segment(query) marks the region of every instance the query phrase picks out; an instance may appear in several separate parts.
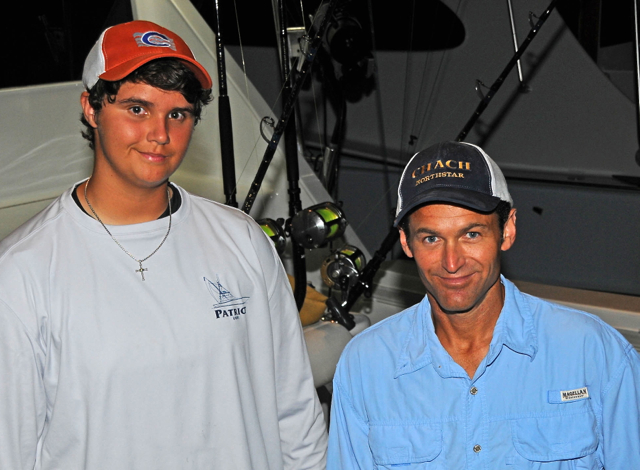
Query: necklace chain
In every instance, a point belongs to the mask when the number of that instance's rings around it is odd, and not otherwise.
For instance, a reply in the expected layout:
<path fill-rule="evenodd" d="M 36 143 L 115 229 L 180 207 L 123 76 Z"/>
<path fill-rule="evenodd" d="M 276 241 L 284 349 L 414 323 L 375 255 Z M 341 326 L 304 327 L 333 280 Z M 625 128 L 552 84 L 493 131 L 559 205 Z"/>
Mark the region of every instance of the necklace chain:
<path fill-rule="evenodd" d="M 92 206 L 87 196 L 87 189 L 89 184 L 90 178 L 88 178 L 84 189 L 84 197 L 87 204 L 96 219 L 102 226 L 119 248 L 131 258 L 139 264 L 139 269 L 135 270 L 135 272 L 139 272 L 142 277 L 142 281 L 145 281 L 144 272 L 149 270 L 142 267 L 142 263 L 144 262 L 154 255 L 162 246 L 168 237 L 171 229 L 172 221 L 171 199 L 169 185 L 167 185 L 167 195 L 169 211 L 169 222 L 168 229 L 164 237 L 156 249 L 146 257 L 142 259 L 138 259 L 129 252 L 114 236 L 100 218 Z"/>

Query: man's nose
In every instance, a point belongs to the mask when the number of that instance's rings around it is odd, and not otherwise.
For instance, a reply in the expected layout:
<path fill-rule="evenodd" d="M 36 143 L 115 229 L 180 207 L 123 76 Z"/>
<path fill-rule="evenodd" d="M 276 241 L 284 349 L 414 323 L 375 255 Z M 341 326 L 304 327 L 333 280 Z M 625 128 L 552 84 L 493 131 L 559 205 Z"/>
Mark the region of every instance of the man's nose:
<path fill-rule="evenodd" d="M 447 272 L 451 273 L 455 273 L 464 265 L 465 261 L 463 250 L 459 243 L 455 242 L 446 242 L 444 248 L 443 257 L 442 261 L 443 267 Z"/>

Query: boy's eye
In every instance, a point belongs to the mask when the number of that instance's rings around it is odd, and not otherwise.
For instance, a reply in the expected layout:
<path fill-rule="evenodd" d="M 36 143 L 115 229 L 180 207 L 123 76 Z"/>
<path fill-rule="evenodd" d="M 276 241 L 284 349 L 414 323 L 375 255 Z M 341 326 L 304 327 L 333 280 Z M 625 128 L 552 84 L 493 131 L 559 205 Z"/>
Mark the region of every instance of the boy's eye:
<path fill-rule="evenodd" d="M 184 115 L 182 112 L 174 111 L 175 112 L 171 112 L 169 116 L 170 116 L 171 119 L 180 119 L 184 117 Z"/>
<path fill-rule="evenodd" d="M 140 114 L 143 112 L 143 108 L 140 106 L 134 106 L 129 109 L 135 114 Z"/>

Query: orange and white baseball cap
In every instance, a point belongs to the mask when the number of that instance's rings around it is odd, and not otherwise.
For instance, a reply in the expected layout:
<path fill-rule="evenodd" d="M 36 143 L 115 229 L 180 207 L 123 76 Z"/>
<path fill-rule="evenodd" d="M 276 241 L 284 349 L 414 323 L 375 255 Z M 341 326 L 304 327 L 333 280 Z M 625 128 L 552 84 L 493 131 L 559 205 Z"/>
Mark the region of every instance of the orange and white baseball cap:
<path fill-rule="evenodd" d="M 83 84 L 89 90 L 97 83 L 98 79 L 113 81 L 122 79 L 141 66 L 153 60 L 160 58 L 174 58 L 183 62 L 188 68 L 192 70 L 204 89 L 211 89 L 212 81 L 207 71 L 195 58 L 192 52 L 185 42 L 175 33 L 152 22 L 138 20 L 113 26 L 104 31 L 89 53 L 85 61 L 83 72 Z"/>

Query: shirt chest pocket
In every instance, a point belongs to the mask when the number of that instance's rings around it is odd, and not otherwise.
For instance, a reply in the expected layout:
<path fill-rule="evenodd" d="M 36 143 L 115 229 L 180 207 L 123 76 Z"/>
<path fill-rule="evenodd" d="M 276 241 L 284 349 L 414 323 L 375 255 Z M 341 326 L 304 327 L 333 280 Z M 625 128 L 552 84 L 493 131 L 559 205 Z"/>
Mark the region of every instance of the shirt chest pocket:
<path fill-rule="evenodd" d="M 513 444 L 516 452 L 506 463 L 513 469 L 567 470 L 571 469 L 590 470 L 600 470 L 604 467 L 599 462 L 595 452 L 599 442 L 596 429 L 596 419 L 592 411 L 585 405 L 561 415 L 534 418 L 516 419 L 511 422 Z"/>
<path fill-rule="evenodd" d="M 369 444 L 372 454 L 375 470 L 420 469 L 428 470 L 445 469 L 444 464 L 436 459 L 442 452 L 442 428 L 440 423 L 425 425 L 407 425 L 371 426 L 369 434 Z"/>

